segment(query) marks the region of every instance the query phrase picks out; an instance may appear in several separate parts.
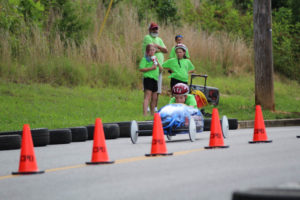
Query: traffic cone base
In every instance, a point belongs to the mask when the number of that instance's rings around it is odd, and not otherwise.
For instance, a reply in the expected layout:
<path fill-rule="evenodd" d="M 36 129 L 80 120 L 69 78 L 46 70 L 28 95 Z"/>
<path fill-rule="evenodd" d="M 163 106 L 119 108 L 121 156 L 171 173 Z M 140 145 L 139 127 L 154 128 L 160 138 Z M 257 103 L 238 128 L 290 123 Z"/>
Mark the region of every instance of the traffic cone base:
<path fill-rule="evenodd" d="M 113 161 L 107 161 L 103 162 L 86 162 L 87 165 L 94 165 L 107 164 L 112 164 L 115 162 Z"/>
<path fill-rule="evenodd" d="M 30 172 L 12 172 L 12 175 L 24 175 L 37 174 L 41 174 L 45 172 L 46 171 L 34 171 Z"/>
<path fill-rule="evenodd" d="M 249 144 L 260 143 L 271 143 L 273 141 L 271 140 L 267 140 L 265 141 L 249 141 Z"/>
<path fill-rule="evenodd" d="M 174 154 L 172 153 L 161 153 L 157 154 L 145 154 L 146 157 L 150 157 L 159 156 L 170 156 Z"/>
<path fill-rule="evenodd" d="M 208 149 L 224 148 L 229 148 L 229 146 L 207 146 L 203 148 Z"/>

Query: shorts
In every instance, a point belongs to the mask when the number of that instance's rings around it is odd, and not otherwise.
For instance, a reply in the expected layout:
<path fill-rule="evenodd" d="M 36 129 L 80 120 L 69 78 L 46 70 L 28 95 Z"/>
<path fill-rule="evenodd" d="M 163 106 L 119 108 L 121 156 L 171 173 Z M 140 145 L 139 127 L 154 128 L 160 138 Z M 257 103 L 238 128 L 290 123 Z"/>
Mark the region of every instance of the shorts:
<path fill-rule="evenodd" d="M 187 84 L 189 83 L 185 82 L 172 78 L 171 79 L 170 85 L 171 89 L 172 94 L 173 93 L 172 90 L 173 86 L 177 84 L 178 83 L 182 83 Z"/>
<path fill-rule="evenodd" d="M 158 88 L 157 93 L 160 94 L 161 94 L 162 90 L 162 73 L 159 74 L 158 83 Z"/>
<path fill-rule="evenodd" d="M 158 85 L 156 80 L 151 78 L 144 78 L 143 81 L 144 90 L 149 90 L 153 92 L 157 92 L 158 88 Z"/>

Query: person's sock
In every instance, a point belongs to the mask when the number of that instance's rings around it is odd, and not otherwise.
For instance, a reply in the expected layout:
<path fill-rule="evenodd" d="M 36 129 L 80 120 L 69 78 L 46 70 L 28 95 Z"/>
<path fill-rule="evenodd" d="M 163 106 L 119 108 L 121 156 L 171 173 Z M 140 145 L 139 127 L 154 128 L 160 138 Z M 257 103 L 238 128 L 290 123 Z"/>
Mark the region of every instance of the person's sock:
<path fill-rule="evenodd" d="M 150 112 L 150 109 L 148 105 L 147 111 Z"/>
<path fill-rule="evenodd" d="M 158 110 L 156 106 L 154 110 L 156 113 Z"/>

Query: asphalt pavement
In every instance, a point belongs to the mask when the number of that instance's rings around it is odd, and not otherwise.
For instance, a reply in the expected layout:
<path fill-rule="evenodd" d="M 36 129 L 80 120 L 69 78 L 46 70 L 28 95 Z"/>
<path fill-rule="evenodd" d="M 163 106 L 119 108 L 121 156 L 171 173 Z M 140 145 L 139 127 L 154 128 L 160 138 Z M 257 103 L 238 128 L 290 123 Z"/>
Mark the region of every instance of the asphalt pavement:
<path fill-rule="evenodd" d="M 195 199 L 205 199 L 230 200 L 234 191 L 244 191 L 250 188 L 277 187 L 283 187 L 289 185 L 296 187 L 300 186 L 300 140 L 295 136 L 300 135 L 300 126 L 266 128 L 268 138 L 274 142 L 265 144 L 251 144 L 247 142 L 252 140 L 253 132 L 251 128 L 246 129 L 230 130 L 229 138 L 225 139 L 225 143 L 230 148 L 207 150 L 203 148 L 209 144 L 209 132 L 199 133 L 195 142 L 190 142 L 187 135 L 177 135 L 170 141 L 166 143 L 168 152 L 174 152 L 173 156 L 149 158 L 143 155 L 150 152 L 151 146 L 151 137 L 139 137 L 138 144 L 131 144 L 130 138 L 122 138 L 106 141 L 110 159 L 115 161 L 114 165 L 88 166 L 84 163 L 91 160 L 92 141 L 74 143 L 63 145 L 49 145 L 45 147 L 35 147 L 35 152 L 39 169 L 45 170 L 45 174 L 20 176 L 12 176 L 11 172 L 18 170 L 20 150 L 0 151 L 0 199 L 28 199 L 37 200 L 70 199 L 74 200 L 85 199 Z"/>

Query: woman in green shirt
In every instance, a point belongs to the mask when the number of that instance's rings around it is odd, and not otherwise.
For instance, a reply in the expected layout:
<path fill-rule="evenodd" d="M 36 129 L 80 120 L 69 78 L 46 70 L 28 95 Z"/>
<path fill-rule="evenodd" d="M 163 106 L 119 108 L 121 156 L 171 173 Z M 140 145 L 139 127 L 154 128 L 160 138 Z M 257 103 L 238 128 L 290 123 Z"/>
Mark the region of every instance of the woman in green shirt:
<path fill-rule="evenodd" d="M 193 73 L 195 68 L 191 61 L 190 60 L 186 58 L 186 49 L 185 45 L 181 44 L 178 44 L 175 48 L 175 53 L 176 51 L 177 58 L 173 58 L 166 61 L 162 66 L 162 67 L 167 69 L 171 71 L 171 75 L 168 77 L 171 78 L 170 87 L 171 85 L 171 92 L 173 87 L 173 86 L 177 84 L 178 83 L 183 83 L 188 84 L 188 77 L 189 73 Z"/>

